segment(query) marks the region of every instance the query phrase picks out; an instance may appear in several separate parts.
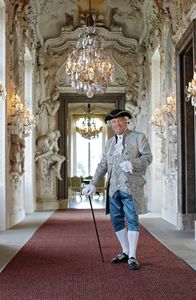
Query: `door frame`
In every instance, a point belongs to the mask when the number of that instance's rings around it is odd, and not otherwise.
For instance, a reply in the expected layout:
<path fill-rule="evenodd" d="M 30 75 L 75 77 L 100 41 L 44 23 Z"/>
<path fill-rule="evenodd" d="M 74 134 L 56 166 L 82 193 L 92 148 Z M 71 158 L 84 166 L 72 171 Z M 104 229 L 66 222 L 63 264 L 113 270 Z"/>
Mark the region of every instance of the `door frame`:
<path fill-rule="evenodd" d="M 185 98 L 186 96 L 186 87 L 193 77 L 194 67 L 196 63 L 196 20 L 193 20 L 176 47 L 176 83 L 177 127 L 177 138 L 178 142 L 177 146 L 178 158 L 178 228 L 181 229 L 189 230 L 194 228 L 194 222 L 196 215 L 196 192 L 195 173 L 196 175 L 195 164 L 196 160 L 195 155 L 196 151 L 195 144 L 196 139 L 195 138 L 196 127 L 194 109 L 190 102 L 186 102 Z"/>
<path fill-rule="evenodd" d="M 66 93 L 60 93 L 59 98 L 60 104 L 60 108 L 58 112 L 58 127 L 61 133 L 61 137 L 59 145 L 59 150 L 60 154 L 65 156 L 65 160 L 63 164 L 63 167 L 61 171 L 61 175 L 63 179 L 62 181 L 58 181 L 58 199 L 68 199 L 68 171 L 67 173 L 68 165 L 68 153 L 67 149 L 68 145 L 67 142 L 67 138 L 65 138 L 68 134 L 67 130 L 68 126 L 68 103 L 80 103 L 84 104 L 91 103 L 114 103 L 115 109 L 125 109 L 125 93 L 109 93 L 102 95 L 96 95 L 90 99 L 85 95 Z"/>

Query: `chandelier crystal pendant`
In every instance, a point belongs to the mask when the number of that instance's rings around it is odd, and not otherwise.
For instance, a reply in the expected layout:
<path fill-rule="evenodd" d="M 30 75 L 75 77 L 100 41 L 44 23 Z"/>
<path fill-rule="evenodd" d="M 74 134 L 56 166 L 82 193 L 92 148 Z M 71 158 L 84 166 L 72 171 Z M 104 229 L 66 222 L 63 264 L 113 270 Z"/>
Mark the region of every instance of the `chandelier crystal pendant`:
<path fill-rule="evenodd" d="M 66 74 L 70 77 L 71 87 L 75 89 L 79 93 L 86 94 L 88 98 L 92 98 L 94 94 L 103 94 L 105 91 L 108 84 L 109 80 L 112 80 L 113 66 L 112 62 L 107 52 L 102 45 L 102 41 L 97 28 L 94 25 L 94 20 L 92 15 L 90 1 L 89 2 L 89 16 L 88 14 L 86 25 L 81 28 L 80 34 L 76 46 L 73 50 L 69 55 L 66 62 Z"/>
<path fill-rule="evenodd" d="M 99 137 L 99 133 L 102 131 L 103 127 L 101 127 L 97 128 L 97 123 L 96 125 L 95 118 L 91 115 L 90 108 L 90 104 L 88 104 L 87 112 L 85 114 L 84 118 L 80 127 L 76 126 L 76 131 L 84 138 L 90 140 L 94 139 Z"/>

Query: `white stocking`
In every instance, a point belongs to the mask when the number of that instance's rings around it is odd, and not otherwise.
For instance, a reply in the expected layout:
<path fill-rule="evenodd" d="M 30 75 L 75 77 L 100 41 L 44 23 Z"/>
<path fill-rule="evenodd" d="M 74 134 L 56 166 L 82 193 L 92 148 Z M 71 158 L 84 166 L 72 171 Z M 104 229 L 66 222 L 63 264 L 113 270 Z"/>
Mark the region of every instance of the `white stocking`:
<path fill-rule="evenodd" d="M 121 245 L 123 253 L 127 254 L 128 256 L 129 252 L 129 244 L 128 239 L 127 232 L 126 228 L 125 228 L 117 232 L 116 233 L 117 237 Z"/>
<path fill-rule="evenodd" d="M 139 235 L 139 231 L 128 231 L 128 235 L 129 249 L 129 257 L 133 257 L 136 258 L 136 253 L 138 241 Z"/>

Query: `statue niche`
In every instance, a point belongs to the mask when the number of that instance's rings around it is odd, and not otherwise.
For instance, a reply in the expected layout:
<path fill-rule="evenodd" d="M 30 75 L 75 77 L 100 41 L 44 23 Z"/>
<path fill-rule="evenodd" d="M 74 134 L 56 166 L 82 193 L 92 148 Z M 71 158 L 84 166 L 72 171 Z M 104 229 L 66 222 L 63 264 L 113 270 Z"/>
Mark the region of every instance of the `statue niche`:
<path fill-rule="evenodd" d="M 62 180 L 60 172 L 62 163 L 64 162 L 65 158 L 65 157 L 59 154 L 58 140 L 60 136 L 60 134 L 59 130 L 57 130 L 53 132 L 49 132 L 48 134 L 38 137 L 37 142 L 36 140 L 37 149 L 35 157 L 35 161 L 42 159 L 47 161 L 47 164 L 44 163 L 45 166 L 48 166 L 48 170 L 44 170 L 44 174 L 49 174 L 53 169 L 55 173 L 55 176 L 60 180 Z"/>

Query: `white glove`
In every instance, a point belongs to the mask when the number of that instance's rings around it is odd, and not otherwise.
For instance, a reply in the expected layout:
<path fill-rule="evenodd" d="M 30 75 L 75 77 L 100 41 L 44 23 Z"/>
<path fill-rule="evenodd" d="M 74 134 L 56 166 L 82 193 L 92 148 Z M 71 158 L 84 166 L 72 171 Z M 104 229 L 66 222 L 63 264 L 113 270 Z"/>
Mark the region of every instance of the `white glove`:
<path fill-rule="evenodd" d="M 91 194 L 96 192 L 96 187 L 94 185 L 90 184 L 88 185 L 82 190 L 82 194 L 85 195 L 89 195 L 87 196 L 91 195 Z"/>
<path fill-rule="evenodd" d="M 131 161 L 125 161 L 121 163 L 120 162 L 120 166 L 122 170 L 122 171 L 126 172 L 130 172 L 132 175 L 132 171 L 133 167 Z"/>

